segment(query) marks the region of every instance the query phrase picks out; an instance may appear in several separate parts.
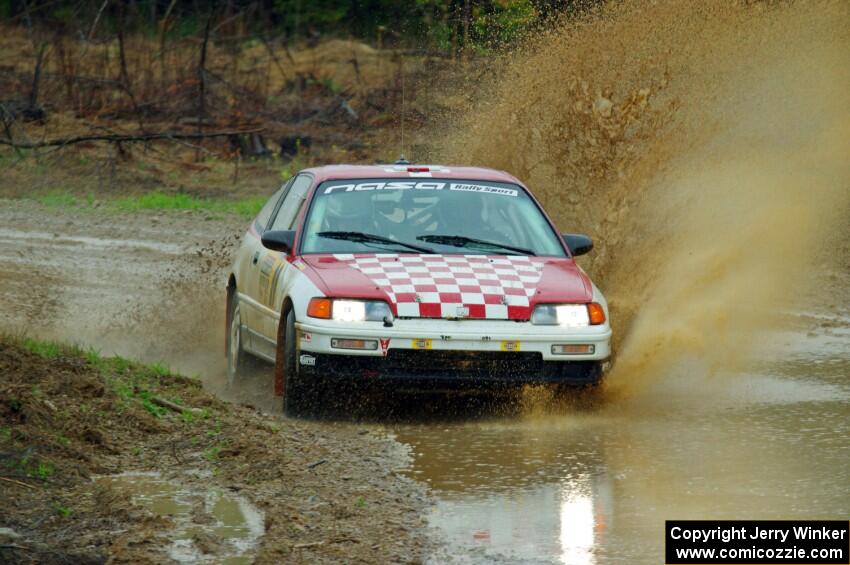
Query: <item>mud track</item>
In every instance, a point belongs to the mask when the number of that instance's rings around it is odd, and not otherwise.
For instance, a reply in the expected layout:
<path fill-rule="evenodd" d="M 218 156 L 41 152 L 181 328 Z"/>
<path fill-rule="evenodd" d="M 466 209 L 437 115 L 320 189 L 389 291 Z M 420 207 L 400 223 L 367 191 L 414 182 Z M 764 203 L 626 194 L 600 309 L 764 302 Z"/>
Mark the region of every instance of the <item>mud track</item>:
<path fill-rule="evenodd" d="M 663 521 L 671 516 L 772 518 L 844 516 L 849 506 L 847 483 L 850 313 L 847 308 L 850 283 L 846 269 L 834 271 L 818 287 L 830 289 L 829 302 L 805 314 L 788 312 L 765 340 L 773 344 L 756 367 L 707 373 L 700 363 L 676 365 L 641 394 L 625 399 L 601 395 L 558 407 L 541 391 L 529 391 L 516 403 L 487 404 L 476 400 L 418 396 L 415 401 L 358 398 L 320 421 L 282 420 L 268 369 L 260 371 L 235 393 L 223 386 L 223 284 L 229 259 L 246 221 L 192 213 L 120 215 L 112 211 L 57 209 L 17 200 L 0 201 L 0 313 L 3 330 L 97 346 L 103 352 L 167 365 L 204 383 L 166 375 L 152 380 L 140 367 L 118 375 L 114 366 L 93 370 L 85 356 L 64 353 L 49 362 L 0 342 L 0 450 L 8 461 L 30 456 L 24 469 L 1 474 L 36 488 L 0 481 L 0 529 L 0 544 L 28 547 L 7 554 L 18 560 L 83 562 L 108 557 L 128 561 L 255 559 L 259 562 L 334 562 L 537 563 L 658 562 Z M 215 508 L 248 503 L 261 515 L 263 537 L 252 542 L 251 509 L 242 512 L 241 539 L 221 538 L 228 518 Z M 139 397 L 149 391 L 203 410 L 207 418 L 168 413 L 153 418 Z M 149 474 L 91 480 L 127 471 Z M 133 395 L 115 385 L 115 379 L 132 385 Z"/>
<path fill-rule="evenodd" d="M 262 562 L 404 562 L 421 560 L 426 542 L 422 510 L 427 504 L 423 487 L 399 473 L 409 462 L 406 448 L 379 430 L 317 422 L 281 421 L 268 370 L 259 372 L 239 399 L 265 411 L 224 402 L 206 392 L 196 380 L 165 374 L 154 378 L 148 368 L 90 360 L 74 352 L 63 352 L 51 360 L 31 353 L 13 336 L 0 343 L 0 423 L 3 427 L 3 474 L 27 484 L 0 483 L 0 526 L 4 547 L 1 559 L 27 562 L 146 561 L 235 559 Z M 202 213 L 132 214 L 47 208 L 28 201 L 0 201 L 0 272 L 2 329 L 7 333 L 62 340 L 202 376 L 204 388 L 231 399 L 223 384 L 222 325 L 223 283 L 231 249 L 245 227 L 245 220 L 216 218 Z M 177 508 L 160 515 L 120 479 L 103 482 L 98 476 L 129 472 L 146 473 L 181 495 L 170 502 Z M 234 505 L 253 505 L 261 519 L 259 539 L 221 539 L 218 496 Z M 147 405 L 151 394 L 178 400 L 197 410 L 181 414 Z M 243 509 L 240 520 L 249 522 L 251 511 Z"/>

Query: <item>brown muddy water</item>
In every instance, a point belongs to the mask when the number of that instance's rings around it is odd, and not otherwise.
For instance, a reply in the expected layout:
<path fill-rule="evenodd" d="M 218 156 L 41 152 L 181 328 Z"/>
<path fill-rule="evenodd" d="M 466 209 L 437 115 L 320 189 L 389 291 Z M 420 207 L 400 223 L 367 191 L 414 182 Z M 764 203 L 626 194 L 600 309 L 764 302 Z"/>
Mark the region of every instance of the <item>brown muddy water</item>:
<path fill-rule="evenodd" d="M 169 558 L 181 563 L 194 563 L 213 562 L 228 565 L 241 565 L 250 563 L 258 540 L 265 531 L 263 513 L 244 498 L 232 493 L 197 485 L 193 486 L 164 478 L 158 472 L 139 472 L 95 477 L 94 482 L 108 485 L 118 491 L 130 495 L 133 502 L 150 510 L 155 516 L 168 516 L 175 525 L 171 535 L 171 544 L 167 551 Z M 198 547 L 199 541 L 204 544 L 203 548 Z M 195 480 L 204 478 L 198 475 Z M 215 559 L 209 556 L 214 553 Z"/>
<path fill-rule="evenodd" d="M 563 230 L 590 232 L 598 246 L 583 263 L 610 300 L 619 354 L 606 388 L 559 402 L 542 390 L 527 390 L 514 399 L 432 396 L 346 397 L 347 403 L 322 415 L 344 427 L 356 425 L 391 431 L 412 453 L 409 475 L 429 485 L 434 502 L 428 516 L 437 545 L 431 563 L 656 563 L 661 560 L 665 519 L 846 519 L 850 513 L 850 172 L 847 162 L 850 138 L 850 7 L 842 1 L 705 3 L 639 0 L 609 3 L 610 8 L 531 40 L 529 46 L 495 63 L 468 106 L 451 116 L 454 125 L 434 137 L 441 160 L 496 166 L 527 180 Z M 224 388 L 223 327 L 225 269 L 244 222 L 186 214 L 116 216 L 95 211 L 55 210 L 20 201 L 0 201 L 0 328 L 91 344 L 105 351 L 166 363 L 203 381 L 222 396 L 279 413 L 268 368 L 237 391 Z"/>
<path fill-rule="evenodd" d="M 776 338 L 788 348 L 754 373 L 706 376 L 685 366 L 633 403 L 607 402 L 603 395 L 596 406 L 573 409 L 555 407 L 477 421 L 432 422 L 393 426 L 399 440 L 411 444 L 415 456 L 411 475 L 428 483 L 437 498 L 428 518 L 448 540 L 448 545 L 432 562 L 578 563 L 657 563 L 663 553 L 663 524 L 665 519 L 770 519 L 846 517 L 850 511 L 850 389 L 846 380 L 850 372 L 850 330 L 811 339 L 798 333 Z"/>
<path fill-rule="evenodd" d="M 356 426 L 388 431 L 408 447 L 413 458 L 407 474 L 429 485 L 434 502 L 428 513 L 436 548 L 430 563 L 559 563 L 658 562 L 665 518 L 843 518 L 850 512 L 850 310 L 846 302 L 819 315 L 787 315 L 766 341 L 771 345 L 748 370 L 709 371 L 699 359 L 681 359 L 634 395 L 624 396 L 614 388 L 559 403 L 543 390 L 528 390 L 517 399 L 417 395 L 362 398 L 318 416 L 343 427 Z M 279 414 L 268 368 L 237 392 L 223 388 L 221 338 L 219 267 L 207 267 L 207 241 L 244 226 L 186 215 L 166 219 L 178 234 L 157 229 L 150 214 L 118 219 L 71 210 L 57 211 L 18 201 L 4 201 L 0 209 L 5 228 L 0 237 L 4 330 L 26 327 L 31 332 L 100 346 L 102 350 L 166 362 L 203 378 L 208 388 Z M 238 561 L 250 555 L 252 514 L 235 501 L 184 489 L 173 478 L 145 477 L 102 479 L 124 481 L 140 505 L 177 517 L 195 514 L 199 505 L 212 515 L 205 528 L 228 551 L 217 555 Z M 186 535 L 175 535 L 172 558 L 191 560 L 192 548 L 182 546 L 197 522 L 184 520 Z M 45 218 L 36 233 L 57 234 L 49 238 L 30 237 L 30 217 Z M 846 296 L 845 278 L 840 278 L 835 295 Z M 16 273 L 28 273 L 37 284 L 27 283 Z M 85 234 L 99 243 L 77 242 Z M 187 280 L 194 293 L 183 293 Z"/>

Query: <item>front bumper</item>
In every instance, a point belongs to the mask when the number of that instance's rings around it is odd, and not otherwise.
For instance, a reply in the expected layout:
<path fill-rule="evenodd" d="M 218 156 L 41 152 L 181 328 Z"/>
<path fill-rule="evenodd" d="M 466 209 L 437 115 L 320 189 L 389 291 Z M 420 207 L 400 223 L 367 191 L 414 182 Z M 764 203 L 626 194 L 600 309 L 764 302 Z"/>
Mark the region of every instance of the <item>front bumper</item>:
<path fill-rule="evenodd" d="M 408 385 L 423 388 L 448 388 L 453 389 L 478 388 L 484 385 L 548 384 L 553 383 L 578 386 L 596 384 L 601 378 L 601 363 L 596 361 L 581 361 L 565 362 L 545 361 L 536 353 L 433 351 L 396 350 L 383 357 L 312 354 L 310 364 L 300 366 L 301 373 L 318 378 L 359 383 L 391 383 L 396 386 Z"/>
<path fill-rule="evenodd" d="M 576 329 L 535 326 L 527 322 L 472 320 L 397 319 L 392 327 L 384 327 L 381 322 L 343 323 L 312 319 L 296 324 L 299 338 L 299 360 L 302 372 L 331 377 L 350 378 L 365 377 L 374 379 L 428 382 L 444 384 L 517 383 L 545 383 L 588 384 L 599 382 L 600 364 L 609 358 L 611 330 L 607 324 Z M 380 345 L 374 350 L 337 349 L 331 345 L 334 339 L 376 340 Z M 565 355 L 553 354 L 552 345 L 593 345 L 593 353 Z"/>

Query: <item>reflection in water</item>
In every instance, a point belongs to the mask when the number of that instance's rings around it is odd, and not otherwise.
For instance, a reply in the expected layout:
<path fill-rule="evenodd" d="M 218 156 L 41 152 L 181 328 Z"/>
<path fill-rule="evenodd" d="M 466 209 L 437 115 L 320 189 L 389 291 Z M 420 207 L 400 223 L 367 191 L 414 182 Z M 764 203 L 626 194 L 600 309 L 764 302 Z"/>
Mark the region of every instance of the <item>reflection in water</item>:
<path fill-rule="evenodd" d="M 564 491 L 562 495 L 560 514 L 560 543 L 562 552 L 561 559 L 563 563 L 582 565 L 594 563 L 592 550 L 594 546 L 594 533 L 598 522 L 594 510 L 593 498 L 587 495 Z"/>
<path fill-rule="evenodd" d="M 430 517 L 431 521 L 447 533 L 454 547 L 463 547 L 488 557 L 502 556 L 515 560 L 527 559 L 531 556 L 560 556 L 561 563 L 570 564 L 591 564 L 595 562 L 593 551 L 596 538 L 604 533 L 605 517 L 600 508 L 605 505 L 598 498 L 605 495 L 594 491 L 594 486 L 587 479 L 561 484 L 547 484 L 513 493 L 510 497 L 472 495 L 440 500 Z"/>
<path fill-rule="evenodd" d="M 519 416 L 489 416 L 479 420 L 391 424 L 399 440 L 411 445 L 415 457 L 410 475 L 429 484 L 437 501 L 429 517 L 447 543 L 432 557 L 432 563 L 656 563 L 662 559 L 664 519 L 811 519 L 847 516 L 850 506 L 850 390 L 847 340 L 842 346 L 807 357 L 797 352 L 759 368 L 760 374 L 700 376 L 693 371 L 683 373 L 629 401 L 620 399 L 592 409 L 534 410 Z"/>

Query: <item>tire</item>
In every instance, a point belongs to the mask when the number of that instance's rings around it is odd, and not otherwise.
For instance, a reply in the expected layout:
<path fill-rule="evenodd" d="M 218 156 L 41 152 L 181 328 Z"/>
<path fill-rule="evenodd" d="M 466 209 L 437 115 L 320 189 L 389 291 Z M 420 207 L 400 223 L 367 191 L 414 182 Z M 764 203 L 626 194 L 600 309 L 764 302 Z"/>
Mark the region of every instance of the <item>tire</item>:
<path fill-rule="evenodd" d="M 295 318 L 294 312 L 291 308 L 286 316 L 283 335 L 284 343 L 281 352 L 283 356 L 284 379 L 283 402 L 283 413 L 288 416 L 298 416 L 303 414 L 307 406 L 307 392 L 302 382 L 297 357 Z"/>
<path fill-rule="evenodd" d="M 249 362 L 248 354 L 243 347 L 242 333 L 241 314 L 238 297 L 234 291 L 230 307 L 230 325 L 228 329 L 227 352 L 227 383 L 229 387 L 235 386 L 246 373 L 249 367 Z"/>

